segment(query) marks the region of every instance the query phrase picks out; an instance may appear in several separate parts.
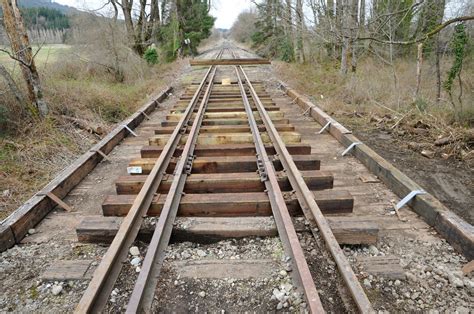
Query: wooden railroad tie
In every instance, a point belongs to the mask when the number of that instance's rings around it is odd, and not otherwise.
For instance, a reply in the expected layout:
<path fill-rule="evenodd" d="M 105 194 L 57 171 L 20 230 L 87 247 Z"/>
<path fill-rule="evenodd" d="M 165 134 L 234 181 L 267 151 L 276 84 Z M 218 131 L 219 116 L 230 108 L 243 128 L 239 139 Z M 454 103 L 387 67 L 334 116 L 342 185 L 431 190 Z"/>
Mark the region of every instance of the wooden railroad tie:
<path fill-rule="evenodd" d="M 268 216 L 272 215 L 271 205 L 266 192 L 251 192 L 249 193 L 220 193 L 198 194 L 185 194 L 182 198 L 179 207 L 178 215 L 183 216 L 197 216 L 220 217 L 245 216 Z M 318 205 L 324 213 L 339 214 L 352 212 L 354 200 L 351 194 L 347 191 L 335 190 L 323 190 L 321 191 L 313 191 L 314 197 Z M 127 214 L 133 203 L 136 197 L 135 195 L 108 195 L 102 205 L 104 216 L 123 216 Z M 166 198 L 166 193 L 155 196 L 147 213 L 148 216 L 158 216 L 160 213 Z M 289 211 L 293 214 L 299 214 L 301 211 L 298 201 L 293 195 L 289 195 L 285 200 Z"/>
<path fill-rule="evenodd" d="M 258 58 L 234 58 L 230 59 L 196 59 L 190 60 L 190 65 L 193 66 L 201 66 L 222 65 L 254 65 L 271 64 L 271 63 L 268 59 Z"/>
<path fill-rule="evenodd" d="M 272 217 L 178 217 L 174 228 L 172 241 L 190 241 L 204 243 L 231 238 L 252 237 L 250 236 L 270 237 L 278 235 L 275 223 Z M 363 217 L 329 217 L 328 220 L 331 228 L 338 242 L 342 245 L 346 244 L 350 245 L 359 244 L 368 245 L 377 243 L 379 229 L 376 220 L 372 217 Z M 107 244 L 112 241 L 119 228 L 123 218 L 119 217 L 89 216 L 84 218 L 75 230 L 79 241 L 87 243 L 103 243 Z M 146 224 L 140 230 L 139 235 L 139 239 L 143 241 L 150 241 L 153 231 L 153 226 Z M 298 232 L 304 232 L 306 228 L 305 224 L 296 222 L 295 227 Z"/>

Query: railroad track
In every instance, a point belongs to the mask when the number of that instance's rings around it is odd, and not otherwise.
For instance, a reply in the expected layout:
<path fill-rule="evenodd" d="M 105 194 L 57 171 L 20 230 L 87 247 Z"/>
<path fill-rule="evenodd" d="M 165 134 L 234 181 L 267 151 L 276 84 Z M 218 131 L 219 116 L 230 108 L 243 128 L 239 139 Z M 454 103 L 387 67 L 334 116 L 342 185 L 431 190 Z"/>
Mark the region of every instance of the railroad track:
<path fill-rule="evenodd" d="M 30 274 L 49 264 L 36 287 L 44 293 L 52 285 L 53 303 L 44 303 L 42 308 L 63 306 L 56 300 L 69 298 L 64 309 L 75 309 L 77 313 L 126 311 L 130 313 L 168 311 L 257 311 L 372 312 L 373 307 L 364 291 L 368 291 L 376 309 L 399 311 L 429 308 L 413 296 L 426 295 L 433 300 L 448 295 L 457 295 L 445 308 L 469 299 L 468 292 L 459 290 L 460 282 L 451 278 L 466 260 L 452 252 L 454 247 L 472 260 L 472 227 L 450 212 L 428 193 L 408 203 L 427 223 L 405 208 L 398 217 L 393 209 L 393 201 L 419 189 L 416 184 L 362 143 L 346 129 L 294 90 L 264 78 L 270 72 L 260 67 L 267 60 L 239 57 L 248 54 L 233 47 L 223 47 L 206 53 L 212 58 L 191 61 L 199 67 L 184 88 L 177 86 L 178 96 L 172 96 L 170 87 L 121 124 L 0 225 L 0 251 L 17 243 L 40 243 L 49 254 L 37 256 L 36 245 L 19 246 L 2 253 L 5 283 L 3 287 L 12 298 L 24 287 L 24 272 L 11 266 L 19 262 Z M 447 268 L 451 285 L 447 287 L 424 279 Z M 440 250 L 458 261 L 438 267 Z M 429 223 L 451 243 L 453 248 L 440 238 L 433 239 Z M 26 255 L 33 248 L 36 260 L 17 257 L 24 247 Z M 56 204 L 67 211 L 58 211 L 41 221 Z M 430 269 L 416 277 L 422 262 Z M 412 241 L 420 238 L 431 238 L 427 243 Z M 65 284 L 69 280 L 79 280 L 80 285 Z M 465 287 L 473 286 L 469 279 L 463 278 Z M 50 255 L 60 260 L 51 264 Z M 105 247 L 85 243 L 109 244 Z M 340 156 L 351 149 L 349 156 Z M 430 307 L 440 304 L 434 300 Z"/>
<path fill-rule="evenodd" d="M 260 84 L 251 82 L 242 65 L 227 67 L 226 79 L 219 81 L 217 77 L 218 66 L 212 65 L 207 70 L 199 85 L 190 86 L 149 141 L 151 145 L 141 148 L 142 158 L 132 161 L 129 170 L 131 176 L 117 180 L 117 190 L 129 195 L 108 196 L 103 205 L 104 215 L 125 215 L 123 222 L 92 278 L 76 309 L 77 313 L 95 312 L 102 311 L 107 304 L 130 248 L 137 237 L 145 216 L 159 216 L 126 309 L 128 313 L 150 312 L 166 251 L 169 243 L 175 219 L 179 211 L 181 215 L 204 216 L 245 216 L 272 215 L 275 220 L 279 236 L 289 263 L 294 284 L 303 295 L 310 313 L 325 312 L 318 291 L 318 282 L 314 279 L 297 235 L 291 215 L 302 211 L 317 241 L 325 243 L 318 247 L 328 250 L 354 303 L 361 312 L 370 312 L 372 307 L 342 251 L 318 204 L 318 199 L 310 188 L 319 185 L 324 188 L 324 178 L 318 177 L 319 162 L 311 153 L 310 147 L 301 143 L 300 136 L 284 117 Z M 217 60 L 226 54 L 239 59 L 234 51 L 224 47 L 214 56 Z M 324 207 L 326 201 L 323 196 L 319 198 Z M 288 202 L 289 196 L 294 198 L 292 202 Z"/>

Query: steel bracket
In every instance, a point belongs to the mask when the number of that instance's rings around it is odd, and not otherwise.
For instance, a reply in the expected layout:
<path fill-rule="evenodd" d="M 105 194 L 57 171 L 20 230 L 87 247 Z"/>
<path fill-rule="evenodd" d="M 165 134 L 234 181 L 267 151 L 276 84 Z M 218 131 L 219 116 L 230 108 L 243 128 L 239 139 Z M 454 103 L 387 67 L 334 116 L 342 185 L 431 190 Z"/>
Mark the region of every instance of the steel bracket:
<path fill-rule="evenodd" d="M 423 190 L 413 190 L 395 205 L 395 209 L 398 210 L 401 208 L 411 200 L 418 195 L 422 195 L 427 193 Z"/>
<path fill-rule="evenodd" d="M 141 115 L 142 113 L 146 119 L 149 120 L 151 119 L 149 115 L 145 112 L 144 111 L 140 111 Z"/>
<path fill-rule="evenodd" d="M 329 121 L 319 130 L 318 134 L 322 134 L 326 129 L 328 129 L 332 122 L 333 121 Z"/>
<path fill-rule="evenodd" d="M 362 144 L 362 142 L 355 142 L 351 144 L 342 152 L 341 156 L 344 156 L 356 146 Z"/>
<path fill-rule="evenodd" d="M 136 137 L 138 136 L 133 130 L 128 127 L 128 125 L 124 125 L 126 124 L 123 125 L 125 129 L 127 129 L 130 133 L 131 134 Z"/>

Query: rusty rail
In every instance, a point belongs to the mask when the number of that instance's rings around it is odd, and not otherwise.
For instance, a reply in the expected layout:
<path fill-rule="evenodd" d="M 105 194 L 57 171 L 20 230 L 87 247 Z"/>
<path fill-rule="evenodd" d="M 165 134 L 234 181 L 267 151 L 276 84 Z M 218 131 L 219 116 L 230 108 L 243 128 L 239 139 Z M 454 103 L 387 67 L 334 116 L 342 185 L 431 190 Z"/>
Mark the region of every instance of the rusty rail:
<path fill-rule="evenodd" d="M 199 132 L 212 88 L 214 78 L 216 71 L 216 67 L 212 65 L 208 84 L 204 95 L 200 103 L 199 108 L 190 131 L 179 161 L 175 168 L 174 177 L 158 221 L 144 260 L 142 269 L 136 283 L 126 310 L 127 313 L 150 312 L 156 286 L 161 268 L 165 255 L 165 250 L 168 245 L 176 215 L 183 192 L 186 179 L 191 172 L 194 156 L 194 152 Z"/>
<path fill-rule="evenodd" d="M 261 118 L 283 165 L 287 175 L 293 188 L 296 192 L 300 205 L 306 218 L 314 226 L 316 224 L 322 236 L 338 267 L 339 271 L 359 310 L 364 313 L 374 311 L 370 302 L 333 234 L 327 221 L 316 202 L 313 195 L 306 184 L 301 174 L 298 170 L 293 160 L 264 107 L 251 82 L 241 66 L 239 66 L 240 70 L 245 78 L 245 82 L 249 89 L 253 100 L 257 108 Z M 312 228 L 313 233 L 315 228 Z"/>
<path fill-rule="evenodd" d="M 81 313 L 100 312 L 104 307 L 119 275 L 122 267 L 122 263 L 126 260 L 128 249 L 135 239 L 142 223 L 144 217 L 152 202 L 154 195 L 158 188 L 161 182 L 175 150 L 187 126 L 201 94 L 212 71 L 211 66 L 206 73 L 183 115 L 172 134 L 170 139 L 166 144 L 133 204 L 129 212 L 123 221 L 113 241 L 93 275 L 93 277 L 75 310 L 76 313 Z M 216 57 L 220 57 L 223 51 L 220 51 Z"/>
<path fill-rule="evenodd" d="M 324 312 L 322 305 L 302 249 L 282 193 L 273 164 L 270 160 L 267 153 L 248 99 L 239 71 L 243 71 L 242 67 L 235 67 L 239 86 L 254 141 L 257 154 L 257 164 L 261 180 L 265 183 L 265 187 L 270 201 L 273 214 L 277 227 L 279 235 L 283 243 L 286 253 L 290 256 L 294 271 L 292 274 L 295 280 L 302 288 L 309 308 L 312 313 L 320 313 Z"/>

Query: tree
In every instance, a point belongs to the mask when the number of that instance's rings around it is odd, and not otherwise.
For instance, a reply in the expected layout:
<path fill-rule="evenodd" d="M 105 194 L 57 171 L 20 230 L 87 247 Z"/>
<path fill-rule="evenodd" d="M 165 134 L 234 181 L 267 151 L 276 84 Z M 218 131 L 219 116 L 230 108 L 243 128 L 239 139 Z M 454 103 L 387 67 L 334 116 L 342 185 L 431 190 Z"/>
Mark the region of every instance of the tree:
<path fill-rule="evenodd" d="M 45 117 L 48 113 L 48 107 L 46 103 L 43 99 L 43 93 L 39 75 L 37 71 L 32 50 L 22 17 L 18 8 L 15 0 L 1 0 L 3 15 L 4 26 L 11 45 L 12 54 L 6 51 L 12 58 L 19 62 L 28 91 L 28 95 L 32 106 L 32 111 L 39 114 L 40 117 Z"/>
<path fill-rule="evenodd" d="M 302 0 L 296 0 L 296 14 L 297 30 L 296 47 L 295 45 L 296 51 L 295 55 L 297 56 L 298 60 L 300 63 L 304 63 L 305 61 L 303 42 L 304 21 L 304 17 Z"/>

